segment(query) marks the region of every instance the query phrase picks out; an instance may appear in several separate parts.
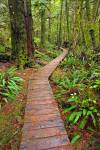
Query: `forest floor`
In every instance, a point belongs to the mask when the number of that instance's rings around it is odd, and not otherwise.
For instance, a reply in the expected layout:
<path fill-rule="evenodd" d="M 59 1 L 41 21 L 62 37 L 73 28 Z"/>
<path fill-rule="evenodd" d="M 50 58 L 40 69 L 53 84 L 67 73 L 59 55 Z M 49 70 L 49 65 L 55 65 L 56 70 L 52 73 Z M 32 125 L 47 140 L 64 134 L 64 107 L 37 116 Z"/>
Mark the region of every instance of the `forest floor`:
<path fill-rule="evenodd" d="M 82 133 L 82 137 L 79 141 L 72 145 L 72 149 L 75 150 L 94 150 L 93 146 L 90 142 L 89 144 L 88 141 L 92 136 L 93 135 L 89 133 L 85 130 L 82 130 L 81 133 Z M 74 133 L 77 133 L 78 126 L 77 125 L 74 127 L 72 127 L 72 130 L 70 127 L 66 126 L 65 125 L 67 133 L 70 140 L 71 140 L 72 137 Z M 53 82 L 51 80 L 51 86 L 54 94 L 55 96 L 58 90 L 59 90 L 59 86 L 58 86 Z M 60 103 L 58 102 L 58 106 L 62 117 L 65 123 L 66 120 L 66 114 L 63 113 L 64 110 L 60 107 Z M 58 101 L 60 100 L 58 99 L 55 100 Z"/>
<path fill-rule="evenodd" d="M 11 103 L 7 103 L 0 112 L 0 150 L 18 150 L 19 145 L 20 141 L 21 131 L 23 125 L 23 121 L 25 106 L 26 103 L 27 89 L 29 79 L 32 74 L 32 73 L 36 72 L 37 69 L 42 67 L 43 66 L 44 66 L 53 59 L 58 56 L 60 52 L 57 52 L 57 53 L 49 51 L 42 54 L 41 52 L 37 51 L 35 61 L 33 65 L 33 68 L 29 68 L 22 71 L 17 71 L 18 76 L 22 77 L 24 80 L 23 90 L 22 91 L 18 97 L 17 100 Z M 93 147 L 92 143 L 90 139 L 91 139 L 92 134 L 88 132 L 84 129 L 85 130 L 81 130 L 82 135 L 80 140 L 77 141 L 76 144 L 73 145 L 73 150 L 94 150 Z M 51 79 L 51 84 L 53 91 L 54 94 L 59 106 L 59 109 L 61 113 L 63 119 L 65 122 L 65 116 L 63 113 L 63 109 L 60 107 L 59 98 L 56 98 L 58 90 L 59 92 L 60 90 L 59 86 Z M 68 134 L 69 138 L 72 138 L 73 133 L 77 132 L 77 126 L 70 128 L 67 126 L 66 125 L 66 130 Z M 14 64 L 6 63 L 0 63 L 0 72 L 5 70 L 13 65 Z M 61 73 L 63 73 L 62 69 L 61 71 L 60 69 Z M 63 99 L 63 96 L 62 97 Z"/>
<path fill-rule="evenodd" d="M 23 120 L 26 103 L 28 81 L 29 81 L 31 75 L 37 71 L 37 69 L 41 68 L 41 67 L 46 65 L 52 58 L 50 58 L 46 55 L 41 53 L 42 52 L 37 51 L 36 55 L 35 56 L 35 63 L 34 61 L 29 65 L 33 65 L 33 67 L 31 66 L 33 68 L 27 68 L 22 71 L 19 71 L 18 69 L 17 74 L 18 76 L 24 79 L 23 89 L 17 98 L 18 99 L 12 102 L 8 102 L 0 111 L 0 150 L 18 150 L 19 148 L 21 134 L 21 130 L 23 125 Z M 0 72 L 2 72 L 13 66 L 15 66 L 15 64 L 9 62 L 5 62 L 5 63 L 0 62 Z M 42 59 L 43 57 L 43 61 Z"/>
<path fill-rule="evenodd" d="M 0 150 L 18 150 L 19 145 L 20 141 L 20 137 L 21 131 L 23 124 L 24 111 L 26 102 L 27 90 L 28 83 L 29 79 L 32 74 L 32 73 L 36 72 L 36 69 L 30 68 L 31 69 L 26 69 L 22 71 L 17 71 L 17 75 L 24 79 L 23 89 L 22 91 L 17 98 L 17 100 L 12 102 L 13 103 L 7 103 L 0 112 Z M 9 63 L 0 63 L 0 72 L 5 70 L 11 66 L 13 65 Z"/>

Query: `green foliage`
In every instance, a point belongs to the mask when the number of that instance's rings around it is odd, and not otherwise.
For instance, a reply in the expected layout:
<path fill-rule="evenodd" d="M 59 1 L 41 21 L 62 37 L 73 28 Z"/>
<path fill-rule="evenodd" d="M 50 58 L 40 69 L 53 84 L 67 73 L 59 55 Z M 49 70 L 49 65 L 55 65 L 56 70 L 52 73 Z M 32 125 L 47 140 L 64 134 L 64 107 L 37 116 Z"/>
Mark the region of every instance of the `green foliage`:
<path fill-rule="evenodd" d="M 17 76 L 16 75 L 16 68 L 12 67 L 6 71 L 5 71 L 1 73 L 0 74 L 0 105 L 2 105 L 2 103 L 3 103 L 15 100 L 21 89 L 21 86 L 23 79 Z"/>
<path fill-rule="evenodd" d="M 75 55 L 74 57 L 72 53 L 71 55 L 70 55 L 63 60 L 60 65 L 60 66 L 64 68 L 68 66 L 72 66 L 76 65 L 77 61 L 75 57 Z"/>
<path fill-rule="evenodd" d="M 80 138 L 81 136 L 79 134 L 75 134 L 72 139 L 71 142 L 71 144 L 75 144 Z"/>
<path fill-rule="evenodd" d="M 34 39 L 34 43 L 39 46 L 40 44 L 40 38 L 36 37 Z"/>
<path fill-rule="evenodd" d="M 80 87 L 84 86 L 82 82 L 83 80 L 84 82 L 84 78 L 85 80 L 87 76 L 87 72 L 83 70 L 74 70 L 72 71 L 71 71 L 69 75 L 66 73 L 61 73 L 63 72 L 60 73 L 56 71 L 54 73 L 52 76 L 52 80 L 61 87 L 65 89 L 69 89 L 73 87 Z"/>
<path fill-rule="evenodd" d="M 5 51 L 5 47 L 2 45 L 0 45 L 0 53 L 4 53 Z"/>
<path fill-rule="evenodd" d="M 98 55 L 95 54 L 88 49 L 85 53 L 86 57 L 86 60 L 82 61 L 81 58 L 81 49 L 80 51 L 80 55 L 78 50 L 76 53 L 74 58 L 72 54 L 68 55 L 70 56 L 64 60 L 59 67 L 53 74 L 52 76 L 52 80 L 60 87 L 58 91 L 55 94 L 55 96 L 58 102 L 59 102 L 59 106 L 64 110 L 65 118 L 66 116 L 65 122 L 66 126 L 70 131 L 71 127 L 76 129 L 75 132 L 79 132 L 78 134 L 72 135 L 72 133 L 69 133 L 70 139 L 71 139 L 71 143 L 75 143 L 76 142 L 81 138 L 84 131 L 85 130 L 92 133 L 97 131 L 99 129 L 100 117 L 100 113 L 99 111 L 100 107 L 99 103 L 100 85 L 100 70 L 98 58 Z"/>
<path fill-rule="evenodd" d="M 75 87 L 76 85 L 75 80 L 72 81 L 70 80 L 65 76 L 63 77 L 64 76 L 61 76 L 53 78 L 53 81 L 60 86 L 65 89 L 72 88 L 70 87 Z"/>
<path fill-rule="evenodd" d="M 64 113 L 70 112 L 70 114 L 66 116 L 68 117 L 66 118 L 68 122 L 70 122 L 74 124 L 80 124 L 77 126 L 81 129 L 82 129 L 87 125 L 89 126 L 94 125 L 92 126 L 97 127 L 100 114 L 97 105 L 95 98 L 94 100 L 90 99 L 80 99 L 80 97 L 74 94 L 74 95 L 69 98 L 67 102 L 69 102 L 67 103 L 71 105 L 70 106 L 64 110 Z"/>
<path fill-rule="evenodd" d="M 99 79 L 95 80 L 96 81 L 92 84 L 92 88 L 95 88 L 93 89 L 98 88 L 100 89 L 100 79 Z"/>
<path fill-rule="evenodd" d="M 46 61 L 50 61 L 51 59 L 49 56 L 44 53 L 43 53 L 39 51 L 35 51 L 35 57 L 38 59 Z"/>

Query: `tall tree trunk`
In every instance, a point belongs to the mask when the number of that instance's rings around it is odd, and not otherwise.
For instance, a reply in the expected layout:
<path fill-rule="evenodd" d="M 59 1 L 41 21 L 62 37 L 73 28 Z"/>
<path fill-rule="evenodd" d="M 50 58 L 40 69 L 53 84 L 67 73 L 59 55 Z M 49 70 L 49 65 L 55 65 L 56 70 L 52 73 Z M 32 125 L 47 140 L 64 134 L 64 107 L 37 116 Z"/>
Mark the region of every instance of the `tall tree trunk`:
<path fill-rule="evenodd" d="M 99 44 L 100 42 L 100 18 L 99 20 Z"/>
<path fill-rule="evenodd" d="M 80 25 L 78 23 L 79 19 L 78 21 L 79 17 L 78 19 L 79 15 L 79 12 L 78 14 L 79 10 L 79 6 L 77 5 L 79 5 L 78 0 L 76 0 L 74 4 L 75 6 L 75 8 L 73 16 L 73 34 L 72 32 L 73 36 L 72 34 L 73 42 L 73 46 L 72 46 L 74 50 L 75 50 L 75 49 L 77 45 L 78 39 L 79 29 L 78 25 Z"/>
<path fill-rule="evenodd" d="M 31 0 L 8 0 L 9 10 L 11 26 L 11 34 L 12 50 L 12 58 L 17 59 L 17 63 L 19 67 L 20 68 L 22 69 L 24 67 L 27 62 L 28 58 L 32 56 L 33 49 L 32 36 L 32 21 L 31 4 Z"/>
<path fill-rule="evenodd" d="M 16 0 L 8 0 L 9 8 L 10 19 L 11 33 L 11 37 L 12 51 L 12 57 L 14 60 L 17 56 L 18 52 L 17 43 L 18 45 L 17 33 L 18 35 L 18 30 L 17 23 L 18 25 L 17 20 L 17 8 L 16 3 L 17 5 Z"/>
<path fill-rule="evenodd" d="M 25 12 L 23 8 L 24 8 L 24 1 L 22 0 L 8 0 L 9 8 L 10 17 L 11 27 L 11 33 L 12 49 L 12 56 L 13 58 L 17 58 L 17 63 L 20 69 L 24 69 L 23 68 L 25 65 L 27 61 L 27 37 L 25 24 L 25 20 L 24 15 L 25 17 Z"/>
<path fill-rule="evenodd" d="M 92 19 L 91 13 L 90 0 L 85 0 L 85 3 L 86 11 L 87 18 L 88 22 L 87 20 L 88 26 L 88 30 L 90 35 L 91 41 L 93 48 L 94 49 L 96 45 L 95 35 L 95 31 L 92 27 L 93 21 L 93 17 Z"/>
<path fill-rule="evenodd" d="M 25 22 L 26 28 L 27 38 L 27 42 L 28 56 L 31 57 L 32 57 L 33 52 L 34 50 L 32 36 L 32 25 L 33 27 L 32 18 L 31 5 L 31 0 L 24 0 L 24 4 L 25 16 Z"/>
<path fill-rule="evenodd" d="M 70 33 L 69 24 L 69 11 L 68 0 L 65 0 L 65 7 L 66 19 L 66 32 L 67 30 L 66 37 L 66 41 L 69 41 L 69 31 Z"/>
<path fill-rule="evenodd" d="M 91 19 L 91 13 L 90 4 L 90 0 L 85 0 L 86 13 L 88 21 L 92 20 Z"/>
<path fill-rule="evenodd" d="M 57 33 L 56 36 L 57 34 L 56 39 L 56 43 L 58 46 L 59 34 L 59 13 L 56 17 L 57 22 L 56 26 L 57 30 Z"/>
<path fill-rule="evenodd" d="M 100 7 L 100 0 L 94 0 L 93 3 L 93 12 L 92 15 L 93 13 L 92 17 L 94 22 L 94 24 L 96 20 L 98 15 L 98 11 Z"/>
<path fill-rule="evenodd" d="M 48 27 L 48 41 L 51 42 L 51 0 L 49 0 L 49 12 L 48 25 L 49 29 Z"/>
<path fill-rule="evenodd" d="M 95 49 L 96 45 L 95 37 L 95 33 L 93 29 L 92 29 L 90 30 L 89 30 L 91 38 L 93 49 Z"/>
<path fill-rule="evenodd" d="M 83 12 L 84 14 L 83 9 L 83 4 L 84 0 L 81 0 L 80 3 L 80 12 L 79 10 L 80 18 L 80 25 L 81 35 L 82 43 L 86 49 L 86 42 L 84 30 L 83 23 L 84 25 L 83 18 Z"/>
<path fill-rule="evenodd" d="M 60 14 L 59 27 L 58 42 L 58 47 L 59 49 L 62 43 L 62 18 L 63 6 L 63 0 L 61 0 L 60 3 L 61 3 Z"/>
<path fill-rule="evenodd" d="M 43 8 L 42 6 L 40 11 L 41 19 L 41 48 L 45 48 L 45 39 L 46 41 L 45 36 L 45 32 L 47 31 L 45 31 L 46 29 L 45 18 L 46 20 L 45 15 L 45 10 L 46 12 L 45 7 L 44 5 Z"/>

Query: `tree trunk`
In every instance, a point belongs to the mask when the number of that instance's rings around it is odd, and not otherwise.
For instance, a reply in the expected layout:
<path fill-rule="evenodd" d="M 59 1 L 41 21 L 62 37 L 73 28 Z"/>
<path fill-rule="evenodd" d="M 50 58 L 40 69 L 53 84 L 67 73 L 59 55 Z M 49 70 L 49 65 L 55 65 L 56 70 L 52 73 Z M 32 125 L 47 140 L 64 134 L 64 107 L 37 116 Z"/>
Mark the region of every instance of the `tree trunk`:
<path fill-rule="evenodd" d="M 17 25 L 18 27 L 17 23 L 18 25 L 17 20 L 17 14 L 16 16 L 17 11 L 16 0 L 8 0 L 9 8 L 10 19 L 11 31 L 11 37 L 12 51 L 12 56 L 14 60 L 17 56 L 18 52 L 17 44 L 18 44 L 17 34 L 18 36 L 18 29 Z"/>
<path fill-rule="evenodd" d="M 99 20 L 99 44 L 100 42 L 100 18 Z"/>
<path fill-rule="evenodd" d="M 65 1 L 65 6 L 66 18 L 66 32 L 67 30 L 66 37 L 66 41 L 69 41 L 69 30 L 70 32 L 69 27 L 69 11 L 68 0 Z"/>
<path fill-rule="evenodd" d="M 51 0 L 49 0 L 49 12 L 48 25 L 48 41 L 51 42 Z"/>
<path fill-rule="evenodd" d="M 46 28 L 45 21 L 45 6 L 41 7 L 40 13 L 41 17 L 41 48 L 45 48 L 45 32 Z"/>
<path fill-rule="evenodd" d="M 73 44 L 72 46 L 74 50 L 75 50 L 78 43 L 79 27 L 78 24 L 79 26 L 79 19 L 78 21 L 79 17 L 79 12 L 78 14 L 79 10 L 79 5 L 78 0 L 76 0 L 74 4 L 75 6 L 74 5 L 75 9 L 74 11 L 73 14 L 74 12 L 73 17 L 73 30 L 72 34 Z"/>
<path fill-rule="evenodd" d="M 92 27 L 93 23 L 93 19 L 91 15 L 91 9 L 90 4 L 90 0 L 86 0 L 85 5 L 86 9 L 86 13 L 88 21 L 87 20 L 88 25 L 88 29 L 90 36 L 93 48 L 93 50 L 96 46 L 95 33 L 95 31 Z"/>
<path fill-rule="evenodd" d="M 24 1 L 22 0 L 8 0 L 9 8 L 10 17 L 11 27 L 11 34 L 12 50 L 12 58 L 15 58 L 13 59 L 17 58 L 17 63 L 19 68 L 22 69 L 23 69 L 23 68 L 25 65 L 27 61 L 27 38 L 25 24 L 25 19 L 24 17 L 25 13 L 23 7 L 24 9 Z"/>
<path fill-rule="evenodd" d="M 80 13 L 79 11 L 80 17 L 80 24 L 81 36 L 82 42 L 81 40 L 82 44 L 82 46 L 83 44 L 86 49 L 87 45 L 86 47 L 86 41 L 85 36 L 83 24 L 84 24 L 83 19 L 83 12 L 84 14 L 83 9 L 83 4 L 84 0 L 81 0 L 80 3 Z"/>
<path fill-rule="evenodd" d="M 93 49 L 95 49 L 96 45 L 95 36 L 95 32 L 92 28 L 91 30 L 89 30 L 91 38 Z"/>
<path fill-rule="evenodd" d="M 27 42 L 28 56 L 31 57 L 32 57 L 32 55 L 34 51 L 33 43 L 32 36 L 32 24 L 33 26 L 32 19 L 31 5 L 31 0 L 24 0 L 24 4 L 25 16 L 25 22 L 26 28 L 27 38 Z"/>
<path fill-rule="evenodd" d="M 58 47 L 59 49 L 62 43 L 62 17 L 63 5 L 63 0 L 61 0 L 61 3 L 60 14 L 59 27 L 58 42 Z"/>
<path fill-rule="evenodd" d="M 32 38 L 32 22 L 31 5 L 31 1 L 29 0 L 8 0 L 9 10 L 11 26 L 11 34 L 12 50 L 12 57 L 13 59 L 17 59 L 17 64 L 20 69 L 24 69 L 23 68 L 27 62 L 28 58 L 28 57 L 32 56 L 33 47 Z"/>

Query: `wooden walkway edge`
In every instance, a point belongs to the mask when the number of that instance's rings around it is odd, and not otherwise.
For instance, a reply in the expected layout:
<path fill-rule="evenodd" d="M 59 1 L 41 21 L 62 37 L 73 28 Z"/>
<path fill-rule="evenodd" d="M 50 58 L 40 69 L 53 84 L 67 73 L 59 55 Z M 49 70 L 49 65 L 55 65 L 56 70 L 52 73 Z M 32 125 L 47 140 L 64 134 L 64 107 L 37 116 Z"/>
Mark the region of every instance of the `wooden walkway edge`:
<path fill-rule="evenodd" d="M 71 150 L 68 148 L 69 140 L 67 136 L 66 130 L 65 130 L 63 121 L 61 118 L 60 113 L 58 109 L 58 107 L 54 99 L 51 87 L 50 86 L 48 78 L 49 78 L 52 73 L 58 65 L 62 59 L 66 56 L 68 52 L 64 50 L 62 54 L 52 61 L 47 65 L 38 71 L 36 72 L 38 73 L 33 74 L 29 82 L 28 90 L 27 101 L 25 112 L 24 127 L 23 125 L 22 134 L 22 138 L 19 150 L 64 150 Z"/>

